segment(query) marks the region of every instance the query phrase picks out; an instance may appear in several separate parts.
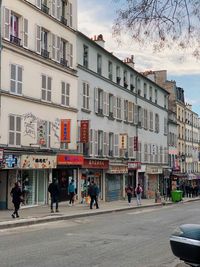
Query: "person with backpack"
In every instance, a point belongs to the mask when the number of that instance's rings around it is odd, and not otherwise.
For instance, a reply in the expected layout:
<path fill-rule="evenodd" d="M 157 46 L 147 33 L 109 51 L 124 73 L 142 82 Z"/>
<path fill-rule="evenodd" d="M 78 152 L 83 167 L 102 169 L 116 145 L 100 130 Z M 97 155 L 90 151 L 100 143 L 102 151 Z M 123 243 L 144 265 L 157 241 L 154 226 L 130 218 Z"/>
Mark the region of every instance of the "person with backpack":
<path fill-rule="evenodd" d="M 140 185 L 139 183 L 135 189 L 135 192 L 137 201 L 137 205 L 141 205 L 141 196 L 143 191 L 141 186 Z"/>
<path fill-rule="evenodd" d="M 125 191 L 127 195 L 128 199 L 128 203 L 130 207 L 131 201 L 131 200 L 133 193 L 133 189 L 129 184 L 125 189 Z"/>
<path fill-rule="evenodd" d="M 53 208 L 53 204 L 56 203 L 56 212 L 59 212 L 58 208 L 59 194 L 60 192 L 58 182 L 56 178 L 53 178 L 53 182 L 49 184 L 48 191 L 50 193 L 51 199 L 51 213 L 55 212 L 54 211 Z"/>

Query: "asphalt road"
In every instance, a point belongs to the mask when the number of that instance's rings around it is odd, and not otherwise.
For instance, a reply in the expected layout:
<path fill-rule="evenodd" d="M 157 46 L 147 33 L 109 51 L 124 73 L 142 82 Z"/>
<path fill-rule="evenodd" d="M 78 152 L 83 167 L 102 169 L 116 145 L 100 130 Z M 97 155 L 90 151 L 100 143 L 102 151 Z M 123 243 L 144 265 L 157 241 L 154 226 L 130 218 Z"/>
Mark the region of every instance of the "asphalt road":
<path fill-rule="evenodd" d="M 38 225 L 5 230 L 0 230 L 0 267 L 167 267 L 184 266 L 171 252 L 169 244 L 169 237 L 172 232 L 179 224 L 186 223 L 200 223 L 200 202 L 185 203 L 180 203 L 172 206 L 133 210 L 90 217 L 52 223 Z"/>

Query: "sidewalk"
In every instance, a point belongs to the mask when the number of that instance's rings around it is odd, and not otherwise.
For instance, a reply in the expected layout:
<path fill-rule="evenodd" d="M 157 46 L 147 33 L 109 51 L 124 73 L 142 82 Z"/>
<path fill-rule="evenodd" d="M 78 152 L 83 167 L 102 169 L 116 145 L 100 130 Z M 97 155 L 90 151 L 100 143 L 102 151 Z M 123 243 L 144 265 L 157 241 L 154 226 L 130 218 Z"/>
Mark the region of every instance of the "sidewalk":
<path fill-rule="evenodd" d="M 0 229 L 11 228 L 16 227 L 36 224 L 55 221 L 62 220 L 66 220 L 74 218 L 86 217 L 95 215 L 132 209 L 138 209 L 158 206 L 162 206 L 164 203 L 155 203 L 155 199 L 142 199 L 142 205 L 137 207 L 136 200 L 137 199 L 133 199 L 131 205 L 129 206 L 126 200 L 107 202 L 99 201 L 100 209 L 95 209 L 90 210 L 88 205 L 76 203 L 73 207 L 69 206 L 67 202 L 63 202 L 59 204 L 59 213 L 50 213 L 50 209 L 48 205 L 28 208 L 22 206 L 19 212 L 20 218 L 14 219 L 10 218 L 13 211 L 9 210 L 0 211 Z M 200 200 L 199 196 L 195 198 L 184 198 L 183 202 L 198 201 Z M 165 203 L 167 205 L 176 204 L 169 201 Z"/>

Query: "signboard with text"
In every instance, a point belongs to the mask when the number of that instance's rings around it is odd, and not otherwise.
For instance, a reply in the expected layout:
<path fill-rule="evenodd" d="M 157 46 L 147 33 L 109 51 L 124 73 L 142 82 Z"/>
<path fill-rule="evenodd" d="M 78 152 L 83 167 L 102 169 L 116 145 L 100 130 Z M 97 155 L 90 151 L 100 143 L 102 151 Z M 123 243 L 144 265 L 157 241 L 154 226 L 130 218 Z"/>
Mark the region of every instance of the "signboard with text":
<path fill-rule="evenodd" d="M 89 141 L 89 120 L 81 120 L 80 125 L 80 143 L 88 143 Z"/>
<path fill-rule="evenodd" d="M 61 134 L 60 141 L 63 143 L 70 143 L 70 141 L 71 135 L 70 137 L 71 129 L 71 120 L 69 119 L 61 119 Z"/>

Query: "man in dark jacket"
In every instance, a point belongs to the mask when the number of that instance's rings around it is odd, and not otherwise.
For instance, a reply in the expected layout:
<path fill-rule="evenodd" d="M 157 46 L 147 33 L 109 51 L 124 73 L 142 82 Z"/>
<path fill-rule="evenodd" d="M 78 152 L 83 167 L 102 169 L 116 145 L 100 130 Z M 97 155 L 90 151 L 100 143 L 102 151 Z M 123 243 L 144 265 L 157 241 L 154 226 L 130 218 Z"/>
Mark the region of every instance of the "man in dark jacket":
<path fill-rule="evenodd" d="M 98 202 L 98 198 L 99 190 L 98 186 L 93 182 L 95 181 L 92 181 L 89 187 L 88 191 L 88 195 L 89 195 L 91 199 L 90 204 L 90 209 L 92 209 L 93 203 L 95 200 L 96 208 L 97 209 L 99 209 Z"/>
<path fill-rule="evenodd" d="M 58 182 L 56 178 L 53 178 L 53 182 L 51 183 L 50 184 L 48 188 L 48 192 L 50 193 L 51 197 L 51 210 L 52 214 L 54 212 L 53 207 L 53 203 L 56 203 L 56 212 L 59 212 L 58 208 L 59 194 L 60 192 Z"/>
<path fill-rule="evenodd" d="M 12 215 L 11 214 L 12 218 L 15 218 L 15 215 L 18 219 L 19 216 L 18 211 L 20 207 L 20 203 L 22 202 L 21 195 L 22 197 L 22 192 L 20 187 L 19 186 L 19 182 L 15 182 L 15 185 L 12 189 L 10 193 L 11 197 L 12 197 L 12 201 L 14 205 L 14 211 Z"/>

